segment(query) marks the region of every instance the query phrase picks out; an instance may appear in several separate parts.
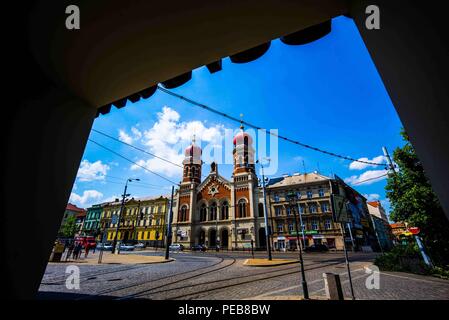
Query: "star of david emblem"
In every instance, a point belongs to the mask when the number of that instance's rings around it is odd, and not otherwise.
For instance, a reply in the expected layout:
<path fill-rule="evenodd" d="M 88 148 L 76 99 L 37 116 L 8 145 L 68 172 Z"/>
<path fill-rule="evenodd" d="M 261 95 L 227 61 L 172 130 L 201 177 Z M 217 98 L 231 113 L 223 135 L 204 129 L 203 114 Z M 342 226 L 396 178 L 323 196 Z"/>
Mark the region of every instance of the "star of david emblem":
<path fill-rule="evenodd" d="M 212 185 L 208 187 L 208 195 L 209 193 L 212 197 L 219 192 L 219 186 L 217 185 Z"/>

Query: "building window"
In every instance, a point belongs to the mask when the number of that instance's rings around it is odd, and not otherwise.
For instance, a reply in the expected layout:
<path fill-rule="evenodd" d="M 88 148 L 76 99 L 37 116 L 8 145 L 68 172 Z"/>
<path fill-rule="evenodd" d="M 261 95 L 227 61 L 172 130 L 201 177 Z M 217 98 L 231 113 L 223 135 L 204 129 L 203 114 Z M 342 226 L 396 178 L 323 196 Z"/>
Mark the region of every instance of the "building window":
<path fill-rule="evenodd" d="M 301 192 L 299 191 L 296 192 L 296 197 L 298 200 L 301 199 Z"/>
<path fill-rule="evenodd" d="M 324 212 L 329 212 L 329 207 L 328 203 L 322 203 L 321 206 L 321 211 Z"/>
<path fill-rule="evenodd" d="M 311 213 L 316 213 L 317 211 L 317 206 L 315 204 L 311 204 L 309 207 Z"/>
<path fill-rule="evenodd" d="M 278 233 L 283 233 L 283 224 L 279 224 L 278 223 L 277 228 Z"/>
<path fill-rule="evenodd" d="M 180 217 L 179 221 L 182 222 L 188 221 L 187 220 L 187 211 L 188 209 L 186 205 L 183 205 L 181 208 Z"/>
<path fill-rule="evenodd" d="M 305 209 L 303 205 L 300 205 L 299 208 L 299 210 L 301 214 L 304 213 L 305 213 Z"/>
<path fill-rule="evenodd" d="M 289 233 L 293 233 L 294 229 L 294 228 L 293 224 L 290 224 L 288 225 Z"/>
<path fill-rule="evenodd" d="M 275 214 L 276 216 L 280 216 L 282 213 L 282 207 L 278 206 L 276 207 L 275 208 Z"/>
<path fill-rule="evenodd" d="M 264 217 L 264 205 L 261 203 L 259 203 L 258 206 L 258 217 Z"/>
<path fill-rule="evenodd" d="M 274 194 L 274 202 L 276 202 L 276 203 L 280 201 L 280 198 L 278 194 Z"/>
<path fill-rule="evenodd" d="M 210 207 L 210 216 L 209 220 L 212 221 L 218 220 L 217 219 L 217 205 L 214 201 Z"/>
<path fill-rule="evenodd" d="M 242 199 L 238 201 L 238 213 L 240 218 L 248 216 L 247 215 L 247 205 L 246 200 Z"/>
<path fill-rule="evenodd" d="M 314 219 L 313 218 L 311 225 L 312 230 L 318 230 L 318 220 Z"/>
<path fill-rule="evenodd" d="M 318 191 L 319 197 L 324 197 L 325 196 L 324 191 L 321 187 Z"/>
<path fill-rule="evenodd" d="M 200 212 L 200 221 L 202 221 L 202 222 L 207 220 L 207 208 L 205 204 L 204 203 L 201 205 Z"/>
<path fill-rule="evenodd" d="M 287 213 L 287 216 L 291 216 L 293 214 L 293 210 L 289 205 L 286 209 Z"/>
<path fill-rule="evenodd" d="M 307 191 L 307 198 L 310 199 L 314 196 L 313 195 L 312 191 Z"/>
<path fill-rule="evenodd" d="M 331 226 L 331 221 L 330 219 L 326 219 L 325 222 L 325 224 L 324 225 L 326 230 L 327 230 L 331 229 L 332 225 Z"/>
<path fill-rule="evenodd" d="M 228 220 L 229 218 L 229 205 L 227 201 L 223 202 L 223 203 L 221 207 L 221 220 Z"/>

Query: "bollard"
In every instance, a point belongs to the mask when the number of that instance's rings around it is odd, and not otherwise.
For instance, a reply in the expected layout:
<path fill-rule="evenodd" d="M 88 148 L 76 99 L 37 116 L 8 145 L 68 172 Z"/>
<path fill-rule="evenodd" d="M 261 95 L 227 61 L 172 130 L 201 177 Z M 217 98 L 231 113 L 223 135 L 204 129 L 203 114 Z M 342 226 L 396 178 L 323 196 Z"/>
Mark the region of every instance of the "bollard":
<path fill-rule="evenodd" d="M 338 274 L 330 273 L 323 273 L 323 275 L 325 286 L 326 295 L 329 300 L 344 300 L 343 293 L 341 285 L 340 278 Z"/>

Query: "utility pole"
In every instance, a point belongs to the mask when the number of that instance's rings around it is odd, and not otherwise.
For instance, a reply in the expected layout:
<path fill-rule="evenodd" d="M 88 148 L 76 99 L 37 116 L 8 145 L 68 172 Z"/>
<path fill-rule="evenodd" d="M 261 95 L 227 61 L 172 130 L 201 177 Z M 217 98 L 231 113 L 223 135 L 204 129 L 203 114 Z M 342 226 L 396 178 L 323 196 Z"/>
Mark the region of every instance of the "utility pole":
<path fill-rule="evenodd" d="M 388 165 L 389 170 L 392 171 L 396 176 L 396 170 L 394 165 L 388 152 L 388 151 L 385 146 L 382 148 L 384 155 L 387 159 Z"/>
<path fill-rule="evenodd" d="M 293 210 L 294 215 L 295 223 L 296 236 L 298 245 L 299 252 L 299 256 L 301 267 L 302 284 L 304 299 L 308 300 L 309 298 L 308 287 L 305 275 L 304 264 L 302 250 L 302 246 L 300 243 L 300 239 L 298 225 L 297 216 L 296 211 L 293 205 L 293 204 L 295 200 L 295 196 L 291 196 L 289 200 L 290 200 L 290 210 Z"/>
<path fill-rule="evenodd" d="M 352 278 L 350 270 L 349 261 L 348 255 L 346 247 L 345 234 L 344 228 L 342 223 L 340 223 L 340 226 L 343 238 L 343 244 L 344 248 L 345 260 L 347 268 L 348 275 L 351 293 L 352 300 L 355 300 L 355 297 L 353 287 Z"/>
<path fill-rule="evenodd" d="M 122 200 L 117 223 L 116 230 L 114 238 L 112 248 L 112 252 L 110 253 L 114 254 L 116 250 L 117 241 L 119 228 L 122 218 L 123 211 L 125 203 L 126 197 L 130 195 L 125 192 L 127 192 L 128 182 L 136 181 L 140 181 L 140 179 L 134 179 L 128 178 L 125 185 L 124 190 L 124 192 L 122 196 Z M 117 254 L 119 254 L 121 250 L 117 250 Z"/>
<path fill-rule="evenodd" d="M 138 232 L 137 229 L 140 223 L 140 206 L 141 202 L 142 201 L 138 200 L 138 205 L 136 213 L 136 217 L 135 232 L 135 239 L 137 242 L 138 238 L 137 240 L 138 236 Z"/>
<path fill-rule="evenodd" d="M 168 215 L 166 225 L 167 223 L 166 236 L 166 245 L 165 256 L 165 260 L 168 260 L 169 258 L 169 252 L 170 240 L 169 240 L 171 233 L 171 226 L 172 212 L 173 206 L 174 190 L 174 186 L 172 186 L 171 195 L 171 199 L 170 201 Z"/>
<path fill-rule="evenodd" d="M 271 248 L 270 239 L 270 235 L 268 221 L 268 212 L 267 208 L 266 191 L 265 181 L 264 172 L 264 168 L 262 164 L 258 159 L 255 163 L 259 163 L 261 167 L 262 171 L 262 185 L 263 191 L 264 211 L 265 232 L 266 240 L 267 252 L 268 256 L 268 260 L 272 260 Z"/>

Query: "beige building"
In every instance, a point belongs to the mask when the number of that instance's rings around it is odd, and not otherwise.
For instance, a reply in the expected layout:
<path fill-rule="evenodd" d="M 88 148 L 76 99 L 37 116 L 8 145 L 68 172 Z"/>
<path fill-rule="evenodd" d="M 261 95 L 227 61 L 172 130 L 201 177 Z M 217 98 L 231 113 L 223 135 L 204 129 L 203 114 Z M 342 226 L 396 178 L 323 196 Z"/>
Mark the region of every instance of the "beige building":
<path fill-rule="evenodd" d="M 370 220 L 366 200 L 361 194 L 347 185 L 344 181 L 337 177 L 332 178 L 315 172 L 302 174 L 298 173 L 270 179 L 266 186 L 267 194 L 267 201 L 270 229 L 272 230 L 271 243 L 274 250 L 296 250 L 297 246 L 296 223 L 297 223 L 301 243 L 307 247 L 313 244 L 324 244 L 331 249 L 342 250 L 345 240 L 347 247 L 355 246 L 356 248 L 369 247 L 375 239 L 373 230 Z M 343 238 L 341 224 L 334 221 L 334 214 L 332 204 L 332 195 L 338 195 L 344 197 L 344 210 L 349 218 L 349 223 L 342 224 L 345 236 Z M 259 196 L 259 211 L 263 211 L 263 198 L 261 190 Z M 304 242 L 301 226 L 301 218 L 304 228 Z"/>
<path fill-rule="evenodd" d="M 267 185 L 267 204 L 270 208 L 269 213 L 269 222 L 272 228 L 272 242 L 274 250 L 289 250 L 296 249 L 297 245 L 297 241 L 295 219 L 295 214 L 297 219 L 298 229 L 302 243 L 302 234 L 299 214 L 301 214 L 302 220 L 304 226 L 305 242 L 305 246 L 309 246 L 314 243 L 319 244 L 325 244 L 330 248 L 343 249 L 343 239 L 339 224 L 333 222 L 331 203 L 331 178 L 322 175 L 316 172 L 312 173 L 288 175 L 278 178 L 270 179 Z M 289 200 L 289 195 L 295 197 L 294 201 Z M 263 199 L 258 200 L 262 203 Z"/>

